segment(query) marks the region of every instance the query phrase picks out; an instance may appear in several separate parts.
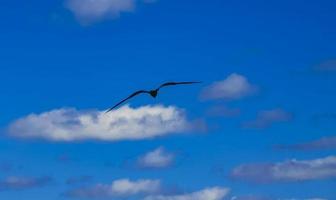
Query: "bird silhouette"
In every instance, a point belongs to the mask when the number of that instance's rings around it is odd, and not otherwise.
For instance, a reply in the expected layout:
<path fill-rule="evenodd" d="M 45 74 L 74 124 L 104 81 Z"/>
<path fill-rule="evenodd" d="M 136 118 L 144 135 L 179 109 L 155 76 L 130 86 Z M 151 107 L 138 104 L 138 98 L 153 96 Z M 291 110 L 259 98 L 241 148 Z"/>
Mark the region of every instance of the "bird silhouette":
<path fill-rule="evenodd" d="M 105 112 L 107 113 L 119 106 L 128 100 L 140 94 L 144 94 L 143 93 L 151 95 L 154 98 L 156 98 L 160 89 L 164 87 L 177 85 L 190 84 L 202 83 L 198 81 L 193 81 L 191 82 L 168 82 L 161 85 L 157 88 L 152 90 L 140 90 L 135 92 L 129 96 L 118 103 L 114 106 Z"/>

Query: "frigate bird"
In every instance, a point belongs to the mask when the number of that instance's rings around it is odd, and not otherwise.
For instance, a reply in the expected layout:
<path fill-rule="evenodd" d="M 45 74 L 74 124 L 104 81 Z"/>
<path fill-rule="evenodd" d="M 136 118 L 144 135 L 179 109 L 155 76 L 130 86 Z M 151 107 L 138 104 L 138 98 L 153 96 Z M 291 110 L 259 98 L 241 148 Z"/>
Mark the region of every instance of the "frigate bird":
<path fill-rule="evenodd" d="M 129 96 L 118 103 L 114 106 L 105 112 L 107 113 L 116 108 L 128 100 L 140 94 L 148 94 L 152 96 L 154 98 L 156 98 L 160 89 L 164 87 L 177 85 L 190 84 L 202 83 L 198 81 L 193 81 L 189 82 L 168 82 L 161 85 L 157 88 L 152 90 L 140 90 L 135 92 Z"/>

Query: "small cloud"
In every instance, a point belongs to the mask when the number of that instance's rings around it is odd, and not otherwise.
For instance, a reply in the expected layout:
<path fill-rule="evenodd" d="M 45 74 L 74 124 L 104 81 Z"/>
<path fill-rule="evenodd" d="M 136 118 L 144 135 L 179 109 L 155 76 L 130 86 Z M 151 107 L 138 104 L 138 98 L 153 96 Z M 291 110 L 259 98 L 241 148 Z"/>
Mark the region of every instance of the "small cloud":
<path fill-rule="evenodd" d="M 274 109 L 270 110 L 260 111 L 257 115 L 256 119 L 252 121 L 250 121 L 243 123 L 243 127 L 248 128 L 266 128 L 277 122 L 285 122 L 289 121 L 293 118 L 292 114 L 281 109 Z"/>
<path fill-rule="evenodd" d="M 92 181 L 93 178 L 90 176 L 79 176 L 77 177 L 71 177 L 66 180 L 66 184 L 73 185 L 78 184 L 87 183 L 91 181 Z"/>
<path fill-rule="evenodd" d="M 225 100 L 234 100 L 241 99 L 241 98 L 255 94 L 257 91 L 257 87 L 251 84 L 246 77 L 243 76 L 235 73 L 234 73 L 230 75 L 225 79 L 224 80 L 215 82 L 211 85 L 205 88 L 201 93 L 201 99 L 206 100 L 222 99 Z"/>
<path fill-rule="evenodd" d="M 188 121 L 183 110 L 172 106 L 165 107 L 160 105 L 154 106 L 145 106 L 137 108 L 132 108 L 128 106 L 124 106 L 118 109 L 108 113 L 104 111 L 82 111 L 70 108 L 68 109 L 58 109 L 38 114 L 31 114 L 15 121 L 9 126 L 9 135 L 14 137 L 23 138 L 37 138 L 55 141 L 61 141 L 94 140 L 116 141 L 125 140 L 138 140 L 147 139 L 195 130 L 201 129 L 204 125 L 198 121 L 192 122 Z"/>
<path fill-rule="evenodd" d="M 147 153 L 139 158 L 138 161 L 138 165 L 142 168 L 164 168 L 169 166 L 174 162 L 175 156 L 175 155 L 166 151 L 163 147 L 159 147 L 159 148 Z"/>
<path fill-rule="evenodd" d="M 136 0 L 67 0 L 65 4 L 68 9 L 74 14 L 76 18 L 81 24 L 85 25 L 100 21 L 106 19 L 114 19 L 119 18 L 122 13 L 127 13 L 132 12 L 136 9 L 136 4 L 140 1 Z M 154 3 L 154 0 L 144 0 L 143 3 Z"/>
<path fill-rule="evenodd" d="M 230 189 L 221 187 L 211 187 L 213 188 L 208 188 L 198 191 L 191 193 L 184 194 L 178 195 L 154 195 L 144 198 L 144 200 L 223 200 L 227 195 L 230 191 Z"/>
<path fill-rule="evenodd" d="M 239 116 L 241 112 L 239 108 L 231 108 L 224 106 L 213 106 L 207 110 L 207 114 L 211 116 L 226 117 L 234 117 Z"/>
<path fill-rule="evenodd" d="M 0 180 L 0 190 L 20 190 L 33 188 L 40 187 L 47 185 L 51 183 L 52 179 L 51 177 L 20 177 L 12 176 L 7 178 L 3 180 Z"/>
<path fill-rule="evenodd" d="M 277 149 L 296 150 L 321 150 L 332 149 L 336 149 L 336 137 L 323 137 L 323 138 L 309 142 L 296 144 L 290 145 L 277 145 L 276 147 Z"/>
<path fill-rule="evenodd" d="M 304 160 L 300 161 L 295 159 L 277 163 L 267 163 L 245 164 L 239 166 L 233 169 L 231 173 L 231 177 L 238 180 L 261 183 L 278 182 L 290 182 L 301 181 L 316 180 L 323 179 L 336 178 L 336 156 L 331 156 L 327 157 L 313 160 Z"/>
<path fill-rule="evenodd" d="M 70 197 L 81 198 L 104 198 L 123 197 L 127 197 L 135 195 L 146 195 L 155 193 L 160 191 L 161 185 L 159 180 L 147 180 L 143 179 L 134 181 L 127 179 L 121 179 L 113 181 L 111 184 L 97 184 L 93 186 L 80 188 L 68 191 L 65 195 Z"/>
<path fill-rule="evenodd" d="M 314 67 L 315 70 L 318 71 L 325 72 L 329 72 L 336 71 L 336 59 L 332 59 L 334 60 L 327 60 Z"/>

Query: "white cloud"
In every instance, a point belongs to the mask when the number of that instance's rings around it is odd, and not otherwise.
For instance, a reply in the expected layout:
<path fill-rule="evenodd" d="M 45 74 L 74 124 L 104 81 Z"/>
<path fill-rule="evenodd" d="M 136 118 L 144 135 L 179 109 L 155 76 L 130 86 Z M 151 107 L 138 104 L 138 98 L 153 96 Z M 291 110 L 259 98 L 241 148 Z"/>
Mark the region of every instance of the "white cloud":
<path fill-rule="evenodd" d="M 120 179 L 122 180 L 117 180 L 113 182 L 110 188 L 111 192 L 116 193 L 122 195 L 132 195 L 140 193 L 148 193 L 157 192 L 160 188 L 160 181 L 156 180 L 141 180 L 135 181 L 133 182 L 127 179 Z"/>
<path fill-rule="evenodd" d="M 15 121 L 9 127 L 9 135 L 22 138 L 40 138 L 55 141 L 69 141 L 95 139 L 111 141 L 126 140 L 136 140 L 145 139 L 193 130 L 200 128 L 204 125 L 198 122 L 192 123 L 187 121 L 184 111 L 178 108 L 171 106 L 166 107 L 159 105 L 154 106 L 145 106 L 137 108 L 132 108 L 128 106 L 124 106 L 107 114 L 103 111 L 81 111 L 74 109 L 58 109 L 38 114 L 31 114 Z"/>
<path fill-rule="evenodd" d="M 138 0 L 66 0 L 66 7 L 73 12 L 76 18 L 83 24 L 88 24 L 102 20 L 108 18 L 118 18 L 122 13 L 127 12 L 132 12 L 136 7 Z M 148 3 L 152 3 L 156 1 L 150 0 L 141 2 Z"/>
<path fill-rule="evenodd" d="M 253 94 L 257 91 L 257 87 L 249 83 L 248 79 L 245 77 L 241 75 L 234 73 L 230 75 L 224 80 L 220 81 L 218 81 L 209 86 L 205 88 L 201 94 L 201 98 L 205 100 L 217 99 L 232 100 L 239 99 Z"/>
<path fill-rule="evenodd" d="M 66 193 L 66 196 L 73 197 L 86 198 L 109 197 L 124 197 L 136 195 L 141 194 L 152 194 L 160 191 L 161 185 L 160 181 L 158 180 L 141 179 L 141 180 L 132 181 L 128 179 L 120 179 L 114 181 L 110 184 L 99 184 L 89 187 L 85 187 L 71 190 Z"/>
<path fill-rule="evenodd" d="M 246 164 L 237 167 L 233 170 L 231 174 L 233 178 L 243 180 L 257 182 L 268 182 L 297 181 L 316 180 L 321 179 L 336 178 L 336 156 L 331 156 L 327 157 L 313 160 L 304 160 L 300 161 L 295 159 L 283 162 L 277 163 L 268 163 Z"/>
<path fill-rule="evenodd" d="M 74 198 L 127 198 L 135 197 L 139 198 L 144 197 L 143 200 L 221 200 L 228 195 L 231 189 L 222 187 L 214 187 L 206 188 L 202 190 L 190 193 L 174 195 L 170 193 L 166 193 L 167 191 L 162 186 L 160 180 L 142 179 L 133 181 L 128 179 L 121 179 L 113 181 L 111 184 L 97 184 L 90 187 L 83 187 L 75 189 L 70 190 L 64 194 L 67 196 Z"/>
<path fill-rule="evenodd" d="M 175 156 L 175 155 L 166 151 L 163 147 L 159 147 L 159 148 L 147 153 L 143 156 L 141 156 L 138 160 L 138 165 L 143 168 L 162 168 L 170 166 L 174 160 Z"/>
<path fill-rule="evenodd" d="M 266 128 L 272 125 L 273 123 L 278 122 L 283 122 L 290 121 L 292 118 L 292 114 L 281 109 L 271 109 L 273 110 L 268 110 L 260 111 L 257 116 L 255 120 L 246 122 L 242 125 L 245 127 L 250 128 Z"/>
<path fill-rule="evenodd" d="M 144 199 L 145 200 L 221 200 L 228 194 L 230 190 L 228 188 L 218 187 L 214 187 L 210 188 L 207 188 L 202 190 L 187 194 L 177 195 L 159 195 L 149 196 Z"/>

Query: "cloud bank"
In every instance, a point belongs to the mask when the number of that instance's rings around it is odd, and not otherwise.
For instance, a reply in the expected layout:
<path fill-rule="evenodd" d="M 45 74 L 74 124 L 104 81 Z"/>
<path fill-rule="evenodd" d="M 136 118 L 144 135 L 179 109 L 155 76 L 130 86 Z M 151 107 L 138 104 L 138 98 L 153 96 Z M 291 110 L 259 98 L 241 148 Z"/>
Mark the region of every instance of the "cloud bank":
<path fill-rule="evenodd" d="M 111 184 L 97 184 L 90 187 L 83 187 L 71 190 L 65 193 L 65 196 L 73 198 L 118 198 L 130 198 L 137 197 L 137 199 L 150 200 L 223 200 L 223 198 L 227 196 L 230 191 L 230 188 L 218 187 L 212 187 L 206 188 L 202 190 L 190 193 L 180 194 L 167 193 L 159 180 L 143 179 L 136 180 L 124 179 L 114 180 Z"/>
<path fill-rule="evenodd" d="M 208 188 L 198 191 L 191 193 L 179 195 L 159 195 L 149 196 L 143 199 L 146 200 L 221 200 L 225 198 L 223 197 L 226 197 L 230 190 L 231 189 L 220 187 L 211 187 L 213 188 Z"/>
<path fill-rule="evenodd" d="M 133 181 L 128 179 L 121 179 L 113 181 L 111 184 L 99 184 L 89 187 L 85 187 L 71 190 L 66 193 L 66 196 L 70 197 L 81 198 L 100 198 L 127 197 L 135 195 L 143 195 L 156 193 L 160 191 L 161 185 L 160 181 L 156 180 L 142 179 Z"/>
<path fill-rule="evenodd" d="M 204 128 L 204 124 L 197 122 L 189 122 L 186 118 L 185 114 L 183 110 L 172 106 L 165 107 L 160 105 L 154 106 L 145 106 L 137 108 L 132 108 L 128 106 L 124 106 L 117 110 L 105 114 L 104 111 L 82 111 L 71 108 L 67 109 L 58 109 L 38 114 L 32 114 L 17 120 L 11 124 L 8 129 L 9 135 L 20 138 L 40 138 L 53 141 L 66 141 L 87 140 L 91 139 L 111 141 L 128 140 L 137 140 L 146 139 L 173 134 Z"/>
<path fill-rule="evenodd" d="M 243 127 L 248 128 L 266 128 L 277 122 L 285 122 L 289 121 L 293 118 L 292 114 L 281 109 L 274 109 L 270 110 L 260 111 L 257 115 L 256 119 L 254 120 L 243 123 Z"/>
<path fill-rule="evenodd" d="M 232 178 L 245 181 L 256 182 L 260 183 L 275 182 L 284 182 L 303 181 L 325 179 L 332 178 L 336 178 L 336 156 L 331 156 L 327 157 L 313 160 L 304 160 L 300 161 L 295 159 L 287 161 L 276 163 L 266 163 L 248 164 L 244 164 L 233 169 L 231 173 Z"/>
<path fill-rule="evenodd" d="M 88 24 L 103 20 L 104 19 L 112 19 L 117 18 L 123 13 L 132 12 L 136 7 L 138 0 L 67 0 L 65 5 L 75 16 L 78 21 L 83 24 Z M 142 2 L 146 3 L 152 3 L 156 1 L 148 0 Z"/>
<path fill-rule="evenodd" d="M 251 84 L 246 77 L 243 76 L 235 73 L 234 73 L 230 75 L 225 79 L 224 80 L 215 82 L 209 86 L 204 89 L 201 94 L 201 99 L 206 100 L 222 99 L 227 100 L 234 100 L 242 98 L 253 94 L 257 92 L 257 87 Z"/>
<path fill-rule="evenodd" d="M 49 177 L 20 177 L 12 176 L 7 178 L 3 180 L 0 180 L 0 190 L 20 190 L 33 188 L 40 187 L 44 186 L 51 183 L 52 179 Z"/>
<path fill-rule="evenodd" d="M 166 151 L 163 147 L 159 147 L 159 148 L 147 153 L 139 158 L 138 161 L 138 166 L 140 166 L 142 168 L 164 168 L 169 166 L 174 162 L 175 156 L 175 155 Z"/>

